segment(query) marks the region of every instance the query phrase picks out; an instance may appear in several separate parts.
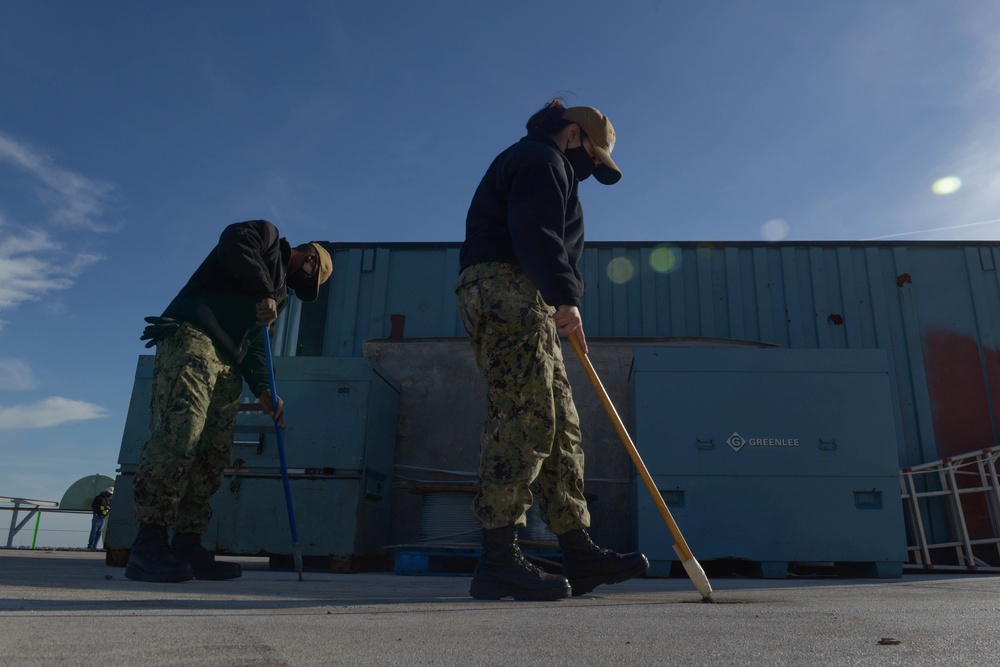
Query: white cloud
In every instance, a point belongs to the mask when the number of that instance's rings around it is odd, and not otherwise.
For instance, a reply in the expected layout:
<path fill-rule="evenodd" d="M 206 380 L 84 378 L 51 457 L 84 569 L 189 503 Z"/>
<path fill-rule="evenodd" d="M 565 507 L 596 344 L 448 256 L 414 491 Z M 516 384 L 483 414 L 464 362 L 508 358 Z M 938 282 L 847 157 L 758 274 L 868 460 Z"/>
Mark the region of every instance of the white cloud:
<path fill-rule="evenodd" d="M 97 405 L 81 401 L 59 397 L 50 397 L 32 404 L 22 404 L 0 409 L 0 430 L 25 429 L 41 429 L 60 425 L 65 423 L 103 418 L 107 416 L 107 409 Z"/>
<path fill-rule="evenodd" d="M 38 197 L 47 208 L 51 217 L 51 222 L 96 232 L 112 231 L 116 228 L 100 222 L 106 205 L 116 194 L 112 184 L 90 179 L 80 174 L 58 166 L 45 154 L 17 141 L 10 136 L 0 133 L 0 162 L 7 162 L 36 182 Z"/>
<path fill-rule="evenodd" d="M 87 267 L 101 259 L 99 255 L 91 253 L 77 253 L 63 259 L 57 257 L 63 254 L 61 245 L 52 240 L 44 231 L 31 230 L 18 233 L 9 233 L 0 244 L 0 309 L 14 307 L 25 301 L 38 300 L 53 291 L 67 289 L 74 284 L 74 279 Z"/>
<path fill-rule="evenodd" d="M 34 378 L 30 367 L 27 362 L 19 359 L 9 358 L 0 358 L 0 391 L 22 391 L 35 389 L 38 385 Z"/>
<path fill-rule="evenodd" d="M 93 233 L 110 231 L 114 228 L 103 222 L 106 207 L 116 195 L 114 185 L 91 179 L 55 164 L 48 155 L 0 132 L 0 167 L 5 167 L 4 179 L 18 184 L 10 193 L 35 198 L 37 205 L 30 214 L 22 212 L 18 215 L 32 219 L 15 221 L 8 212 L 0 211 L 0 309 L 16 307 L 23 302 L 43 299 L 54 291 L 67 289 L 73 286 L 77 277 L 91 265 L 103 259 L 99 254 L 82 250 L 74 250 L 67 238 L 67 229 Z M 27 187 L 19 185 L 23 180 Z"/>

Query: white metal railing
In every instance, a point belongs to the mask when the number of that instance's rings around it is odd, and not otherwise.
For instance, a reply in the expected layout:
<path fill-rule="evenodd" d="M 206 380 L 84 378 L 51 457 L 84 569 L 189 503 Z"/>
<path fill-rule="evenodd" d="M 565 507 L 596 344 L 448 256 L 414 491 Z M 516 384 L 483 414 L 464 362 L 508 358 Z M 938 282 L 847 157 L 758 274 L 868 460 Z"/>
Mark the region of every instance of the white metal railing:
<path fill-rule="evenodd" d="M 1000 572 L 1000 477 L 997 469 L 1000 447 L 994 447 L 902 469 L 900 476 L 901 492 L 908 529 L 908 569 Z M 989 530 L 986 535 L 980 526 L 975 538 L 970 536 L 967 514 L 969 507 L 985 508 L 989 521 Z M 936 523 L 934 517 L 938 517 L 937 524 L 944 522 L 948 538 L 932 541 L 929 537 L 928 523 Z"/>
<path fill-rule="evenodd" d="M 91 510 L 81 510 L 59 509 L 57 502 L 8 497 L 0 497 L 0 503 L 9 503 L 9 505 L 0 505 L 0 511 L 11 511 L 11 516 L 5 542 L 6 548 L 15 548 L 15 540 L 24 528 L 34 519 L 31 535 L 30 545 L 18 543 L 18 547 L 28 546 L 33 549 L 37 546 L 44 548 L 69 548 L 85 546 L 90 532 L 89 525 L 92 514 Z M 51 515 L 63 515 L 56 523 L 55 527 L 40 528 L 42 514 Z M 43 545 L 38 545 L 39 535 L 43 536 Z M 84 528 L 83 516 L 88 517 Z"/>

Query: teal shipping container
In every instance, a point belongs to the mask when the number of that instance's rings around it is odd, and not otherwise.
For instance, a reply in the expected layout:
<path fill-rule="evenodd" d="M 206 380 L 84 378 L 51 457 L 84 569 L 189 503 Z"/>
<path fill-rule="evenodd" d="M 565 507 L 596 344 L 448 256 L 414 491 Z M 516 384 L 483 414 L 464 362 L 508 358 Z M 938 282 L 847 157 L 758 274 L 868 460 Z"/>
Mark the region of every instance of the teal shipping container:
<path fill-rule="evenodd" d="M 747 341 L 810 350 L 882 350 L 886 357 L 899 467 L 914 466 L 1000 444 L 1000 248 L 993 242 L 961 241 L 802 242 L 589 242 L 580 263 L 587 285 L 581 309 L 589 340 L 613 342 L 700 339 Z M 357 357 L 368 339 L 464 337 L 452 290 L 459 270 L 459 243 L 329 244 L 336 268 L 320 302 L 305 305 L 288 320 L 285 353 Z M 1000 533 L 1000 520 L 981 499 L 963 496 L 960 501 L 971 541 L 991 540 Z M 922 528 L 930 542 L 945 543 L 956 540 L 954 509 L 926 500 Z M 986 545 L 982 557 L 1000 564 L 996 547 Z"/>

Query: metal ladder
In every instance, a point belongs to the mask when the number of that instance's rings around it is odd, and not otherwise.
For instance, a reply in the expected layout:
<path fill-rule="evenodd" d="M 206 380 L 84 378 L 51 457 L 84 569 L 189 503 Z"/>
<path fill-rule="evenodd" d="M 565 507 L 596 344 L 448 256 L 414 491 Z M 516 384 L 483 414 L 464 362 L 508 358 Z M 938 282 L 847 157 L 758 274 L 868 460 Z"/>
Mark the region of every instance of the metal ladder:
<path fill-rule="evenodd" d="M 906 521 L 909 561 L 903 569 L 916 570 L 954 570 L 976 572 L 1000 572 L 1000 477 L 997 469 L 1000 447 L 993 447 L 902 469 L 900 475 L 901 493 Z M 966 513 L 970 504 L 986 505 L 991 530 L 989 535 L 978 534 L 975 540 L 970 537 Z M 945 541 L 929 541 L 926 526 L 936 524 L 934 517 L 942 517 L 948 537 Z"/>

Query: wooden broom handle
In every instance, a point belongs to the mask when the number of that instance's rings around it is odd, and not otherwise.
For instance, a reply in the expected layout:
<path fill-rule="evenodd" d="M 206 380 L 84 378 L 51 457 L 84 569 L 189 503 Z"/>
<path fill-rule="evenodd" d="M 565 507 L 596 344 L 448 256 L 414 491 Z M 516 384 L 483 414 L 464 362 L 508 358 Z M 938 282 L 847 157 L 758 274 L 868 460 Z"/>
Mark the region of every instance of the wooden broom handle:
<path fill-rule="evenodd" d="M 614 425 L 624 446 L 668 527 L 675 541 L 678 554 L 685 561 L 692 559 L 693 555 L 654 482 L 625 427 L 623 422 L 611 401 L 588 356 L 583 349 L 580 341 L 575 332 L 568 336 L 572 345 L 592 384 Z"/>

